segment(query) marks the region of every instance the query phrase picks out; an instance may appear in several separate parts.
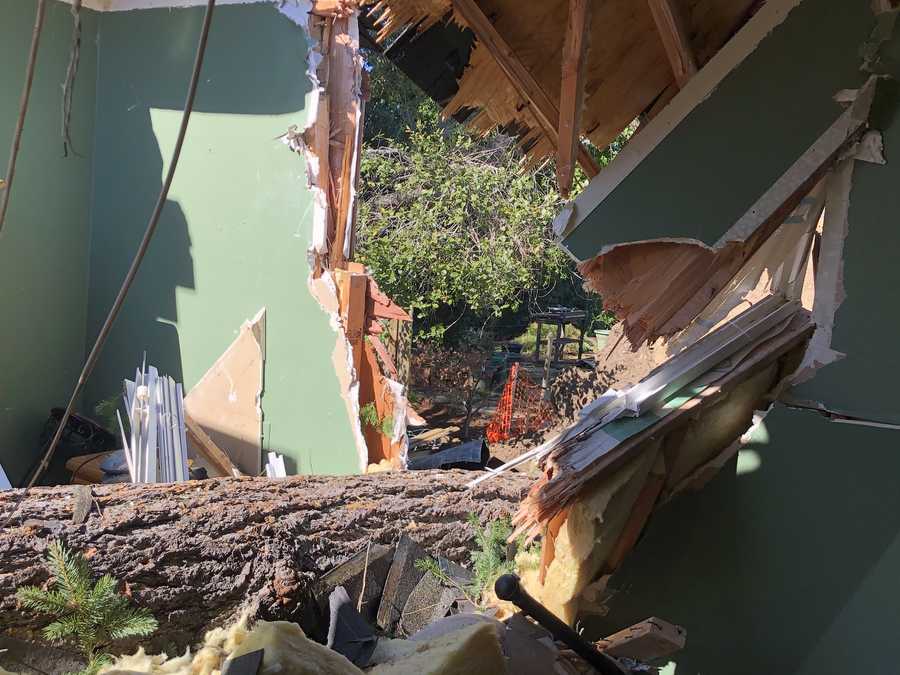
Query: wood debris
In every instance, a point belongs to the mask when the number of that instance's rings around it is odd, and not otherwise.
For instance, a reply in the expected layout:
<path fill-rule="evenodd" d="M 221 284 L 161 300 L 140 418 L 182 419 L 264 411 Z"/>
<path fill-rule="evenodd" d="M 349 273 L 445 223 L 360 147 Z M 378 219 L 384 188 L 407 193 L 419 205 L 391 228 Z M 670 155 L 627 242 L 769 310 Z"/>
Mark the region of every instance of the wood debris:
<path fill-rule="evenodd" d="M 674 84 L 675 78 L 648 4 L 618 1 L 594 3 L 588 40 L 594 46 L 586 58 L 584 69 L 585 94 L 584 111 L 576 135 L 589 138 L 596 147 L 605 148 L 629 124 L 647 110 Z M 484 34 L 464 10 L 471 1 L 431 0 L 382 0 L 371 6 L 379 29 L 377 39 L 382 42 L 409 26 L 421 33 L 441 21 L 450 20 L 473 29 L 478 39 L 456 95 L 444 111 L 448 116 L 462 110 L 477 110 L 467 123 L 477 131 L 486 132 L 497 127 L 517 129 L 533 164 L 556 154 L 558 114 L 552 118 L 553 131 L 548 131 L 536 114 L 535 99 L 523 93 L 531 89 L 519 74 L 511 81 L 484 40 Z M 561 108 L 560 74 L 563 66 L 563 44 L 566 38 L 569 0 L 525 4 L 516 0 L 493 0 L 477 4 L 480 11 L 508 47 L 501 52 L 518 60 L 555 109 Z M 683 5 L 683 15 L 692 19 L 688 33 L 705 37 L 691 42 L 696 63 L 700 67 L 712 57 L 747 17 L 754 4 L 751 0 L 692 0 Z M 621 28 L 610 33 L 609 25 Z"/>

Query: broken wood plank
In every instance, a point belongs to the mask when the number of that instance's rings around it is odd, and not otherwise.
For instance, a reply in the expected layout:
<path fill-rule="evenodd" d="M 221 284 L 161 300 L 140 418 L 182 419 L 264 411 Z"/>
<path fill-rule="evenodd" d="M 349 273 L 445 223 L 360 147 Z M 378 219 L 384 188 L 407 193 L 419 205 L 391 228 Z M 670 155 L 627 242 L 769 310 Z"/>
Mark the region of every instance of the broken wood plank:
<path fill-rule="evenodd" d="M 677 4 L 677 0 L 648 0 L 648 4 L 672 69 L 675 80 L 679 88 L 683 87 L 687 82 L 698 70 L 696 59 L 691 45 L 686 22 L 680 8 Z"/>
<path fill-rule="evenodd" d="M 489 51 L 518 94 L 528 103 L 535 119 L 554 148 L 559 148 L 559 135 L 557 126 L 560 118 L 559 109 L 501 35 L 474 0 L 453 0 L 453 8 L 465 21 L 477 38 Z M 599 174 L 599 167 L 585 148 L 581 145 L 578 150 L 578 162 L 590 178 Z"/>
<path fill-rule="evenodd" d="M 557 171 L 559 190 L 563 197 L 568 198 L 572 185 L 577 152 L 580 145 L 580 134 L 585 84 L 585 64 L 588 45 L 591 11 L 591 0 L 569 0 L 569 9 L 567 30 L 563 52 L 559 123 L 559 137 Z"/>
<path fill-rule="evenodd" d="M 653 616 L 641 622 L 607 637 L 595 643 L 598 648 L 611 656 L 618 658 L 629 658 L 642 662 L 650 662 L 668 657 L 684 648 L 686 641 L 686 629 Z"/>
<path fill-rule="evenodd" d="M 354 368 L 359 371 L 362 355 L 362 349 L 366 317 L 366 308 L 368 277 L 363 274 L 356 274 L 341 270 L 335 270 L 335 275 L 338 291 L 338 297 L 340 305 L 340 314 L 346 338 L 352 347 Z"/>
<path fill-rule="evenodd" d="M 189 414 L 185 413 L 185 424 L 187 435 L 197 451 L 201 453 L 216 469 L 220 470 L 225 477 L 238 477 L 243 475 L 224 451 L 223 452 L 203 429 Z"/>
<path fill-rule="evenodd" d="M 128 483 L 93 487 L 93 496 L 103 514 L 92 508 L 82 525 L 72 525 L 73 485 L 0 492 L 0 511 L 7 519 L 0 531 L 0 624 L 9 633 L 37 630 L 43 625 L 41 616 L 20 610 L 14 592 L 23 585 L 44 583 L 49 573 L 43 560 L 47 544 L 64 533 L 68 548 L 90 554 L 92 576 L 112 573 L 129 588 L 136 605 L 149 608 L 161 626 L 146 645 L 148 652 L 161 650 L 169 641 L 183 649 L 214 625 L 231 623 L 246 609 L 263 618 L 293 620 L 300 618 L 322 576 L 372 543 L 373 555 L 377 544 L 391 545 L 405 532 L 421 541 L 428 554 L 467 564 L 476 536 L 466 520 L 472 512 L 485 524 L 510 515 L 530 483 L 526 476 L 502 476 L 484 488 L 466 489 L 473 472 L 440 470 L 413 472 L 387 472 L 369 476 L 263 478 L 227 478 L 181 483 L 138 485 Z"/>

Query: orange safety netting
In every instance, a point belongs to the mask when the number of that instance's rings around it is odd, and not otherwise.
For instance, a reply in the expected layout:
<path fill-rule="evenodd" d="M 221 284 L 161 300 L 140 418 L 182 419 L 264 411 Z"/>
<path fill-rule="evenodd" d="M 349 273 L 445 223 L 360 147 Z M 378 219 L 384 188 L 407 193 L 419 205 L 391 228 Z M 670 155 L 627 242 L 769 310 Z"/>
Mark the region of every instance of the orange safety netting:
<path fill-rule="evenodd" d="M 489 443 L 503 441 L 536 431 L 545 426 L 552 416 L 552 408 L 548 402 L 544 401 L 541 388 L 532 382 L 526 373 L 520 373 L 518 362 L 511 365 L 508 379 L 503 391 L 495 413 L 487 427 L 486 436 Z"/>

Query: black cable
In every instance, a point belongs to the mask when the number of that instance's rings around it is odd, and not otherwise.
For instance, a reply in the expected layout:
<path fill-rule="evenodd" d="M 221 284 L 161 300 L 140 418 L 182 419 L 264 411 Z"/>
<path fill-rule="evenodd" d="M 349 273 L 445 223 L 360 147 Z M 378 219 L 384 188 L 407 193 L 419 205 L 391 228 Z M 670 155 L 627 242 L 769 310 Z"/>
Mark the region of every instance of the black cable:
<path fill-rule="evenodd" d="M 32 87 L 39 43 L 45 14 L 45 0 L 38 0 L 29 55 L 25 73 L 25 82 L 21 96 L 18 117 L 12 140 L 4 189 L 0 190 L 0 231 L 1 233 L 7 211 L 11 193 L 19 150 Z"/>
<path fill-rule="evenodd" d="M 178 135 L 164 183 L 142 239 L 116 298 L 98 335 L 83 368 L 56 432 L 45 454 L 28 484 L 28 488 L 33 487 L 48 466 L 75 406 L 76 401 L 95 365 L 100 352 L 123 305 L 126 296 L 136 276 L 156 229 L 172 183 L 181 152 L 194 102 L 207 43 L 211 21 L 216 0 L 208 0 Z"/>

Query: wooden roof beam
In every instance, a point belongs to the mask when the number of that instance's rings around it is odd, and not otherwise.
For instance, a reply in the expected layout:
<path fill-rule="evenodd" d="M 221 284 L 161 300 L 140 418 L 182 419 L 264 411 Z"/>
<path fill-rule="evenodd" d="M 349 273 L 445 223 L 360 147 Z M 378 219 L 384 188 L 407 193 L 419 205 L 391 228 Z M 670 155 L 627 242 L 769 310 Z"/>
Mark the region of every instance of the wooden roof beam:
<path fill-rule="evenodd" d="M 591 0 L 569 0 L 569 8 L 567 30 L 563 51 L 560 103 L 557 175 L 559 190 L 564 197 L 568 198 L 573 180 L 575 163 L 578 150 L 581 146 L 580 134 L 585 84 L 585 66 L 590 18 Z"/>
<path fill-rule="evenodd" d="M 452 0 L 454 9 L 461 16 L 480 42 L 488 49 L 516 91 L 529 105 L 538 123 L 554 148 L 559 148 L 559 135 L 557 126 L 560 119 L 559 110 L 531 73 L 527 69 L 474 0 Z M 577 154 L 578 161 L 590 178 L 599 173 L 599 167 L 585 147 L 579 143 Z"/>
<path fill-rule="evenodd" d="M 648 0 L 648 4 L 659 33 L 679 89 L 697 72 L 698 68 L 687 30 L 687 26 L 676 0 Z"/>

